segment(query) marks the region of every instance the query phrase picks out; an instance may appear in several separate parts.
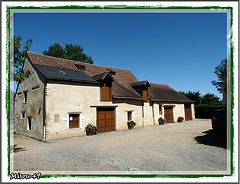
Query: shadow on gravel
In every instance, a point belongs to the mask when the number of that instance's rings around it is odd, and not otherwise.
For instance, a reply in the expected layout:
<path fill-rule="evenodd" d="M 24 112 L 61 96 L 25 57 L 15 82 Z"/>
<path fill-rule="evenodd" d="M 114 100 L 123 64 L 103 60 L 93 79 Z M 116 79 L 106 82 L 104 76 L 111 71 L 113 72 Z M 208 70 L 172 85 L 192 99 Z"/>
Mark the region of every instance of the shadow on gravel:
<path fill-rule="evenodd" d="M 16 143 L 14 146 L 13 152 L 14 150 L 14 153 L 24 151 L 26 151 L 25 148 L 19 147 L 17 147 Z"/>
<path fill-rule="evenodd" d="M 204 133 L 207 135 L 199 136 L 195 137 L 195 139 L 198 143 L 207 145 L 212 146 L 221 147 L 226 149 L 226 144 L 227 140 L 226 133 L 216 133 L 211 129 L 209 130 L 202 133 Z"/>

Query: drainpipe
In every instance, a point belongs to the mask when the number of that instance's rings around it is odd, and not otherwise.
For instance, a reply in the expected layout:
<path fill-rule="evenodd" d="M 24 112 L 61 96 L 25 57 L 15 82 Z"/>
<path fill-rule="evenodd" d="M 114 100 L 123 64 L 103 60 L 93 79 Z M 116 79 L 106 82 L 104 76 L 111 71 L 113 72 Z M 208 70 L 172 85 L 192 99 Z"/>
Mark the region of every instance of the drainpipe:
<path fill-rule="evenodd" d="M 144 126 L 144 101 L 142 101 L 142 116 L 143 128 Z"/>
<path fill-rule="evenodd" d="M 155 126 L 155 118 L 154 109 L 154 105 L 153 101 L 151 101 L 152 107 L 153 120 Z"/>
<path fill-rule="evenodd" d="M 45 106 L 46 102 L 45 104 L 46 98 L 46 80 L 44 83 L 43 98 L 43 139 L 45 142 L 46 134 L 45 122 L 45 118 L 46 112 L 45 113 L 46 110 L 46 106 L 45 108 L 46 104 Z"/>

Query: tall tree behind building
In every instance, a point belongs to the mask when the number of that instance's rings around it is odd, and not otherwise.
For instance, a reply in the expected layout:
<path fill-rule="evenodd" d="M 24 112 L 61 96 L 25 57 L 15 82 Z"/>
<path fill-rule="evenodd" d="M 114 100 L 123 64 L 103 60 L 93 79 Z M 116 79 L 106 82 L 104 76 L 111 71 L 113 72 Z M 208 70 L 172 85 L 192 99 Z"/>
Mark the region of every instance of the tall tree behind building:
<path fill-rule="evenodd" d="M 29 51 L 32 44 L 32 39 L 26 40 L 26 41 L 23 45 L 22 40 L 22 39 L 21 35 L 17 36 L 14 36 L 14 81 L 21 83 L 24 79 L 26 77 L 30 76 L 30 74 L 31 74 L 29 70 L 23 70 L 23 65 L 25 57 L 27 51 Z"/>
<path fill-rule="evenodd" d="M 227 58 L 226 58 L 222 60 L 221 59 L 221 63 L 215 67 L 215 71 L 214 72 L 217 76 L 218 80 L 217 81 L 215 80 L 211 81 L 214 86 L 216 87 L 219 92 L 223 94 L 223 100 L 226 105 L 226 101 L 227 85 Z"/>
<path fill-rule="evenodd" d="M 221 59 L 221 63 L 215 67 L 215 71 L 214 72 L 217 76 L 218 80 L 217 81 L 215 80 L 211 81 L 212 83 L 217 89 L 220 93 L 226 92 L 226 85 L 227 87 L 226 83 L 227 79 L 226 81 L 227 69 L 227 60 L 226 58 L 222 60 Z"/>
<path fill-rule="evenodd" d="M 66 59 L 83 62 L 93 64 L 93 59 L 89 56 L 88 56 L 82 51 L 84 50 L 80 45 L 74 44 L 76 45 L 70 44 L 65 44 L 65 48 L 63 47 L 58 43 L 54 43 L 53 45 L 49 46 L 48 50 L 43 51 L 43 54 L 46 55 L 61 58 Z"/>

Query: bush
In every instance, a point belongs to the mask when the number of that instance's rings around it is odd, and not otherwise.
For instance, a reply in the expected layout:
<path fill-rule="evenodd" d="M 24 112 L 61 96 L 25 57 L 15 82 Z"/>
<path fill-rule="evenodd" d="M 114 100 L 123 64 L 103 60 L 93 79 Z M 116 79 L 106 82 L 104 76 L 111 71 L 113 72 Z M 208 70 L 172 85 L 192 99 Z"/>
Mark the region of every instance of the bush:
<path fill-rule="evenodd" d="M 181 122 L 185 119 L 182 117 L 178 117 L 178 120 L 176 121 Z"/>
<path fill-rule="evenodd" d="M 166 119 L 165 119 L 161 117 L 158 119 L 159 125 L 164 125 L 165 122 L 166 124 Z"/>
<path fill-rule="evenodd" d="M 131 122 L 127 122 L 128 126 L 129 129 L 135 128 L 133 127 L 137 124 L 133 121 L 129 121 Z"/>
<path fill-rule="evenodd" d="M 90 124 L 90 123 L 85 127 L 86 135 L 96 135 L 97 133 L 98 127 Z"/>
<path fill-rule="evenodd" d="M 218 109 L 226 109 L 226 105 L 210 105 L 202 104 L 200 105 L 195 105 L 195 117 L 198 118 L 202 118 L 211 119 L 214 111 Z"/>

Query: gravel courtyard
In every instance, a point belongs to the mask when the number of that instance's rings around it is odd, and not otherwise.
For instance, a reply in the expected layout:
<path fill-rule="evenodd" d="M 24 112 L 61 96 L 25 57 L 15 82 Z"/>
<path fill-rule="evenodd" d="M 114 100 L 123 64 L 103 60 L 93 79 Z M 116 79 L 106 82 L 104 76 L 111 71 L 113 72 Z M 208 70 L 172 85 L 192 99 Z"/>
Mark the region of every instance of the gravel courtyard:
<path fill-rule="evenodd" d="M 19 135 L 14 135 L 14 144 L 13 161 L 14 171 L 227 171 L 227 154 L 225 134 L 215 134 L 212 130 L 210 120 L 195 120 L 181 123 L 172 123 L 163 125 L 132 129 L 124 131 L 103 133 L 93 136 L 86 136 L 43 142 Z"/>

